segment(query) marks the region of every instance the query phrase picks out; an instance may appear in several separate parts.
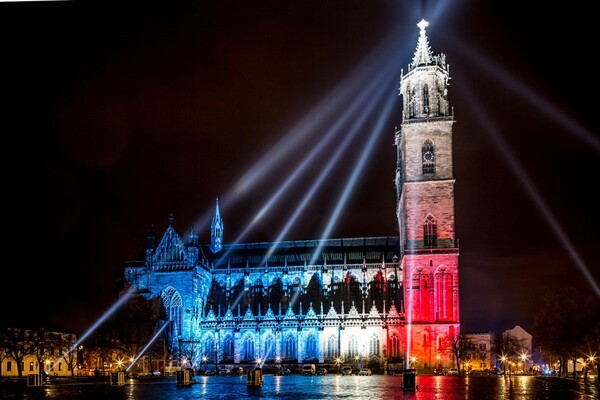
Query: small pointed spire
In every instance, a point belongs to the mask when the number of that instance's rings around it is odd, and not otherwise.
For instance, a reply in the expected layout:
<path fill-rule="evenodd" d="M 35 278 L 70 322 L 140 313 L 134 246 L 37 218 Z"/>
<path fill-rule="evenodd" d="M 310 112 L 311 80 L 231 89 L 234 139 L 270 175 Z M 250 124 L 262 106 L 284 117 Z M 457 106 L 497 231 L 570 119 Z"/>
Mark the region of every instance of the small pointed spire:
<path fill-rule="evenodd" d="M 221 217 L 219 207 L 218 198 L 217 196 L 215 209 L 211 223 L 210 232 L 211 230 L 211 250 L 215 253 L 219 252 L 222 248 L 223 238 L 223 221 Z"/>
<path fill-rule="evenodd" d="M 174 221 L 174 214 L 172 211 L 169 215 L 168 222 L 169 222 L 169 226 L 172 226 Z"/>

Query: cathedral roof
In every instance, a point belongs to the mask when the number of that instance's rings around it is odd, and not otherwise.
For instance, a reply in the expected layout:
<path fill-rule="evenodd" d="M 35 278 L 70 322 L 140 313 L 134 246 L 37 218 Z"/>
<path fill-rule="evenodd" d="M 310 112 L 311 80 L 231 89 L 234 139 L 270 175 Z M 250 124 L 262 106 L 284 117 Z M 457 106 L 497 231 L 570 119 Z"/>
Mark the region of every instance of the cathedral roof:
<path fill-rule="evenodd" d="M 399 240 L 397 236 L 385 236 L 381 237 L 339 238 L 334 239 L 247 243 L 233 244 L 224 244 L 222 250 L 215 255 L 208 251 L 204 252 L 213 268 L 248 268 L 270 266 L 302 267 L 309 263 L 315 252 L 320 252 L 314 263 L 320 264 L 327 260 L 327 265 L 343 264 L 381 263 L 382 259 L 386 262 L 392 262 L 392 258 L 399 255 Z"/>

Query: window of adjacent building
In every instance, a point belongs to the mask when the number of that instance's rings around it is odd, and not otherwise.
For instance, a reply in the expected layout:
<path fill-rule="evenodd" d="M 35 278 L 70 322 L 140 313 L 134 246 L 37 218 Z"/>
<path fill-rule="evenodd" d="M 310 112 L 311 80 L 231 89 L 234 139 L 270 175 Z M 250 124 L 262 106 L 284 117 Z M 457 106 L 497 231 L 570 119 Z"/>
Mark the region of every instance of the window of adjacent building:
<path fill-rule="evenodd" d="M 7 361 L 6 366 L 6 368 L 7 372 L 11 372 L 12 370 L 12 363 L 11 361 Z"/>
<path fill-rule="evenodd" d="M 32 372 L 34 371 L 34 364 L 35 363 L 31 362 L 29 364 L 29 371 Z"/>

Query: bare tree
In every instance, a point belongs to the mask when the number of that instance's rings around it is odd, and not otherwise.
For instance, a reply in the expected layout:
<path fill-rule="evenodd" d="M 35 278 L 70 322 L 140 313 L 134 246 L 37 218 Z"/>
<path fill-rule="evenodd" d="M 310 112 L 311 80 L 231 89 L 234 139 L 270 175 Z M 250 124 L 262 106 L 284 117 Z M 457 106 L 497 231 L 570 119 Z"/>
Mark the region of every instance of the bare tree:
<path fill-rule="evenodd" d="M 514 360 L 518 359 L 527 349 L 525 339 L 520 339 L 512 335 L 502 333 L 496 340 L 495 351 L 500 357 L 502 363 L 503 373 L 506 374 L 506 365 Z M 509 372 L 513 372 L 511 368 L 509 365 Z"/>
<path fill-rule="evenodd" d="M 544 306 L 540 309 L 534 321 L 533 330 L 536 343 L 547 357 L 556 357 L 560 363 L 559 375 L 566 376 L 568 361 L 588 357 L 594 354 L 600 354 L 600 302 L 597 298 L 587 297 L 573 288 L 565 288 L 564 290 L 547 295 L 544 302 Z"/>
<path fill-rule="evenodd" d="M 26 356 L 31 354 L 32 348 L 32 343 L 29 331 L 23 329 L 11 328 L 4 329 L 4 348 L 8 358 L 12 358 L 15 362 L 19 377 L 23 377 L 23 372 L 22 368 L 24 359 Z"/>
<path fill-rule="evenodd" d="M 464 335 L 462 334 L 453 338 L 451 342 L 451 346 L 448 350 L 453 354 L 458 370 L 459 368 L 459 374 L 462 374 L 462 369 L 461 365 L 468 355 L 469 351 L 471 347 L 471 341 Z"/>

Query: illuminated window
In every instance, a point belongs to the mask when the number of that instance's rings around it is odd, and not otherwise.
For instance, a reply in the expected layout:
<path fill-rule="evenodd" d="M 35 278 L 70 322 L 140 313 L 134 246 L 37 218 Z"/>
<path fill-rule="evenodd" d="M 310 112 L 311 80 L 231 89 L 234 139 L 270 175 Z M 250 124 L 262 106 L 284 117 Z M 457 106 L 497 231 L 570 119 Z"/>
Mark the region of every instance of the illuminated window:
<path fill-rule="evenodd" d="M 433 247 L 437 246 L 438 242 L 437 237 L 437 225 L 432 215 L 428 214 L 425 222 L 423 226 L 424 234 L 424 246 L 429 247 Z"/>
<path fill-rule="evenodd" d="M 351 357 L 357 356 L 358 354 L 358 341 L 356 337 L 355 336 L 351 336 L 349 343 L 348 354 Z"/>
<path fill-rule="evenodd" d="M 264 352 L 264 358 L 267 359 L 274 359 L 275 357 L 275 348 L 274 339 L 272 335 L 268 335 L 265 340 L 264 347 L 265 351 Z"/>
<path fill-rule="evenodd" d="M 415 104 L 416 92 L 416 88 L 413 88 L 412 91 L 410 89 L 406 89 L 409 94 L 408 106 L 409 108 L 409 118 L 414 118 L 415 116 Z"/>
<path fill-rule="evenodd" d="M 315 336 L 316 335 L 309 335 L 306 341 L 306 353 L 305 351 L 306 358 L 316 358 L 317 356 L 317 342 Z"/>
<path fill-rule="evenodd" d="M 424 114 L 428 114 L 429 112 L 429 89 L 427 84 L 426 83 L 423 87 L 423 112 Z"/>
<path fill-rule="evenodd" d="M 374 334 L 374 335 L 371 336 L 370 341 L 370 353 L 368 354 L 378 356 L 380 355 L 379 351 L 380 345 L 380 341 L 378 336 Z"/>
<path fill-rule="evenodd" d="M 285 343 L 284 357 L 287 359 L 297 359 L 297 350 L 296 341 L 293 335 L 289 334 L 286 338 Z"/>
<path fill-rule="evenodd" d="M 216 355 L 215 342 L 212 336 L 208 336 L 204 342 L 204 353 L 207 358 L 212 361 L 216 360 Z"/>
<path fill-rule="evenodd" d="M 338 348 L 337 339 L 334 335 L 330 335 L 328 339 L 327 338 L 327 343 L 326 358 L 332 359 L 338 356 Z"/>
<path fill-rule="evenodd" d="M 436 159 L 434 146 L 431 140 L 427 139 L 424 143 L 421 150 L 422 160 L 422 170 L 423 174 L 431 174 L 435 173 L 435 165 Z"/>
<path fill-rule="evenodd" d="M 245 360 L 252 360 L 255 358 L 254 353 L 254 340 L 251 336 L 247 336 L 244 341 L 243 344 L 242 359 Z"/>
<path fill-rule="evenodd" d="M 29 370 L 30 372 L 34 371 L 34 364 L 35 363 L 31 362 L 29 364 Z"/>
<path fill-rule="evenodd" d="M 399 337 L 395 334 L 393 334 L 390 339 L 390 356 L 393 357 L 399 357 L 401 353 L 400 352 L 400 341 Z"/>
<path fill-rule="evenodd" d="M 234 343 L 232 337 L 228 335 L 229 336 L 226 336 L 223 342 L 223 355 L 224 359 L 232 359 L 234 356 Z"/>

